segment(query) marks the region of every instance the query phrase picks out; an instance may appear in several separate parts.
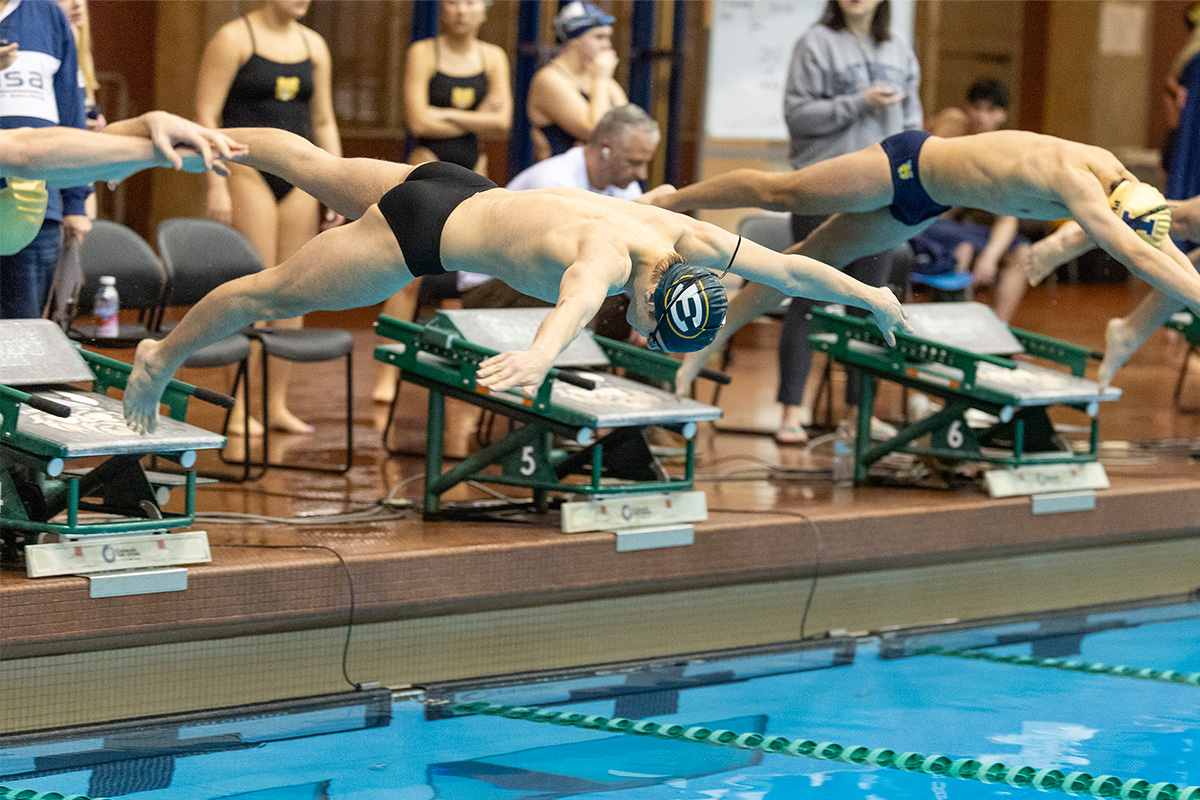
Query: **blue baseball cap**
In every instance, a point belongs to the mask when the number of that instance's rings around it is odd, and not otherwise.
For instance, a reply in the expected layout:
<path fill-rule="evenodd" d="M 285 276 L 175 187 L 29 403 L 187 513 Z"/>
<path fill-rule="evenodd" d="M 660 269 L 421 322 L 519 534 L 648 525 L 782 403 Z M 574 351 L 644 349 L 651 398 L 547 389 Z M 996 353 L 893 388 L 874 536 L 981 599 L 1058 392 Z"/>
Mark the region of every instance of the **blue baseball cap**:
<path fill-rule="evenodd" d="M 565 42 L 575 38 L 594 28 L 608 26 L 612 24 L 615 18 L 605 12 L 597 6 L 585 0 L 573 0 L 561 8 L 554 24 L 556 35 L 559 42 Z"/>
<path fill-rule="evenodd" d="M 648 338 L 649 349 L 680 353 L 698 351 L 712 343 L 725 321 L 728 302 L 726 290 L 717 275 L 708 269 L 681 263 L 670 267 L 665 271 L 654 292 L 653 305 L 656 324 Z"/>

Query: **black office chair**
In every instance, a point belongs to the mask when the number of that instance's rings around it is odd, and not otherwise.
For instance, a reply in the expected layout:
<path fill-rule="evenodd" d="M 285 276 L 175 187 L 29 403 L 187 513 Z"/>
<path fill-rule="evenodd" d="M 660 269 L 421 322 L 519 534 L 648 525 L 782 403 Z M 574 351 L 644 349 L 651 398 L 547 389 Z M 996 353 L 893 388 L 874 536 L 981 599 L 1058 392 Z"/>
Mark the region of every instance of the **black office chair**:
<path fill-rule="evenodd" d="M 67 332 L 71 338 L 86 345 L 107 348 L 133 348 L 143 339 L 153 337 L 161 307 L 167 277 L 163 266 L 149 245 L 135 232 L 126 226 L 106 220 L 96 220 L 80 247 L 80 281 L 76 296 L 70 304 L 74 310 Z M 137 309 L 138 322 L 120 324 L 117 336 L 98 336 L 96 325 L 84 321 L 93 313 L 93 301 L 102 276 L 114 276 L 122 309 Z"/>
<path fill-rule="evenodd" d="M 261 374 L 264 431 L 262 461 L 250 462 L 248 446 L 246 461 L 264 469 L 270 467 L 320 472 L 345 473 L 351 468 L 353 460 L 353 340 L 350 332 L 342 329 L 283 329 L 255 328 L 242 331 L 260 343 L 264 357 Z M 333 468 L 271 462 L 269 458 L 270 426 L 268 396 L 269 385 L 267 361 L 272 357 L 296 363 L 314 363 L 344 358 L 346 362 L 346 452 L 344 464 Z M 168 294 L 170 305 L 191 305 L 221 283 L 261 271 L 264 267 L 254 246 L 232 227 L 207 220 L 179 218 L 162 221 L 158 229 L 158 242 L 170 280 Z"/>

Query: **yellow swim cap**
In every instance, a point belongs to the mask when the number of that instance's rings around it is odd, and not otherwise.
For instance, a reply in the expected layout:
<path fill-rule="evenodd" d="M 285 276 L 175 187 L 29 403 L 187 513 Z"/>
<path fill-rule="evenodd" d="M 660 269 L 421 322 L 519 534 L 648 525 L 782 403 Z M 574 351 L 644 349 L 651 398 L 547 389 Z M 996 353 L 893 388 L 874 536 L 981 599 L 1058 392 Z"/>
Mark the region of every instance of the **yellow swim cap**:
<path fill-rule="evenodd" d="M 1170 210 L 1161 192 L 1150 184 L 1123 180 L 1109 196 L 1110 208 L 1143 239 L 1155 247 L 1160 247 L 1168 235 L 1171 221 Z"/>
<path fill-rule="evenodd" d="M 44 221 L 47 204 L 47 193 L 44 181 L 10 177 L 0 177 L 0 255 L 12 255 L 26 247 L 38 233 Z"/>

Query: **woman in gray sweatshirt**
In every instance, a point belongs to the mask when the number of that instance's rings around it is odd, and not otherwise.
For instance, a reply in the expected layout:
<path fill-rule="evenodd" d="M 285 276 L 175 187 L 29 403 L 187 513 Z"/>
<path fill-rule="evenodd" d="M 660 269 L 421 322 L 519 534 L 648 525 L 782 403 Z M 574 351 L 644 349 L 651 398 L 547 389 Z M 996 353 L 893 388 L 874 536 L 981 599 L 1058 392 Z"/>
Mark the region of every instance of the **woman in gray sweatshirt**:
<path fill-rule="evenodd" d="M 789 67 L 783 110 L 789 131 L 791 165 L 795 170 L 828 158 L 854 152 L 901 131 L 921 128 L 923 116 L 918 90 L 921 71 L 911 45 L 890 34 L 890 0 L 829 0 L 821 20 L 797 40 Z M 794 300 L 786 315 L 780 345 L 780 385 L 777 399 L 784 405 L 783 419 L 775 440 L 781 444 L 803 444 L 808 440 L 803 426 L 811 421 L 811 409 L 804 404 L 804 391 L 812 359 L 806 315 L 812 303 Z M 879 287 L 887 281 L 891 267 L 890 252 L 852 262 L 845 271 L 866 283 Z M 792 231 L 796 241 L 801 241 L 826 218 L 822 216 L 792 215 Z M 858 400 L 857 379 L 847 382 L 846 404 L 856 407 Z"/>

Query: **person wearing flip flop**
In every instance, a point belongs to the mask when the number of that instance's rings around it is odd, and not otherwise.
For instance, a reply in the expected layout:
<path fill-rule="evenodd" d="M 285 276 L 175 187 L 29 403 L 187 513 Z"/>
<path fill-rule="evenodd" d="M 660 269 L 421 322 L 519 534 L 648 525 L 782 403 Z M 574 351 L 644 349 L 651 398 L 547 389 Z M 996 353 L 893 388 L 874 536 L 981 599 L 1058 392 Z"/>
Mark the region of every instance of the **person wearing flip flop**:
<path fill-rule="evenodd" d="M 250 147 L 241 163 L 282 176 L 355 222 L 320 233 L 277 267 L 225 283 L 196 304 L 164 340 L 140 342 L 124 396 L 125 418 L 132 429 L 147 433 L 157 426 L 159 399 L 170 378 L 191 353 L 258 320 L 291 317 L 319 309 L 338 310 L 378 303 L 420 276 L 464 269 L 496 277 L 523 293 L 554 302 L 528 350 L 503 352 L 480 363 L 477 384 L 495 391 L 539 386 L 556 358 L 596 313 L 606 296 L 624 292 L 631 296 L 628 320 L 657 349 L 682 353 L 709 345 L 725 318 L 725 291 L 718 276 L 728 271 L 781 292 L 868 309 L 890 343 L 898 330 L 910 330 L 901 305 L 889 288 L 870 287 L 808 257 L 779 254 L 710 224 L 648 206 L 575 189 L 506 190 L 462 166 L 436 161 L 415 167 L 376 160 L 337 158 L 299 136 L 275 129 L 233 129 L 225 133 Z"/>
<path fill-rule="evenodd" d="M 829 159 L 797 171 L 777 173 L 740 169 L 679 189 L 660 186 L 640 199 L 674 211 L 753 206 L 808 214 L 821 210 L 839 212 L 791 250 L 837 268 L 865 254 L 886 250 L 925 230 L 949 206 L 968 206 L 1003 215 L 1045 220 L 1073 218 L 1094 242 L 1157 290 L 1129 317 L 1111 322 L 1106 333 L 1106 348 L 1097 379 L 1103 388 L 1147 336 L 1182 306 L 1200 311 L 1200 275 L 1166 235 L 1171 212 L 1157 189 L 1142 183 L 1111 153 L 1101 148 L 1025 131 L 998 131 L 944 139 L 920 131 L 907 131 L 854 153 Z M 779 306 L 784 296 L 772 287 L 757 285 L 744 288 L 731 302 L 727 323 L 706 351 L 689 354 L 682 363 L 676 385 L 687 388 L 708 358 L 742 325 Z"/>

